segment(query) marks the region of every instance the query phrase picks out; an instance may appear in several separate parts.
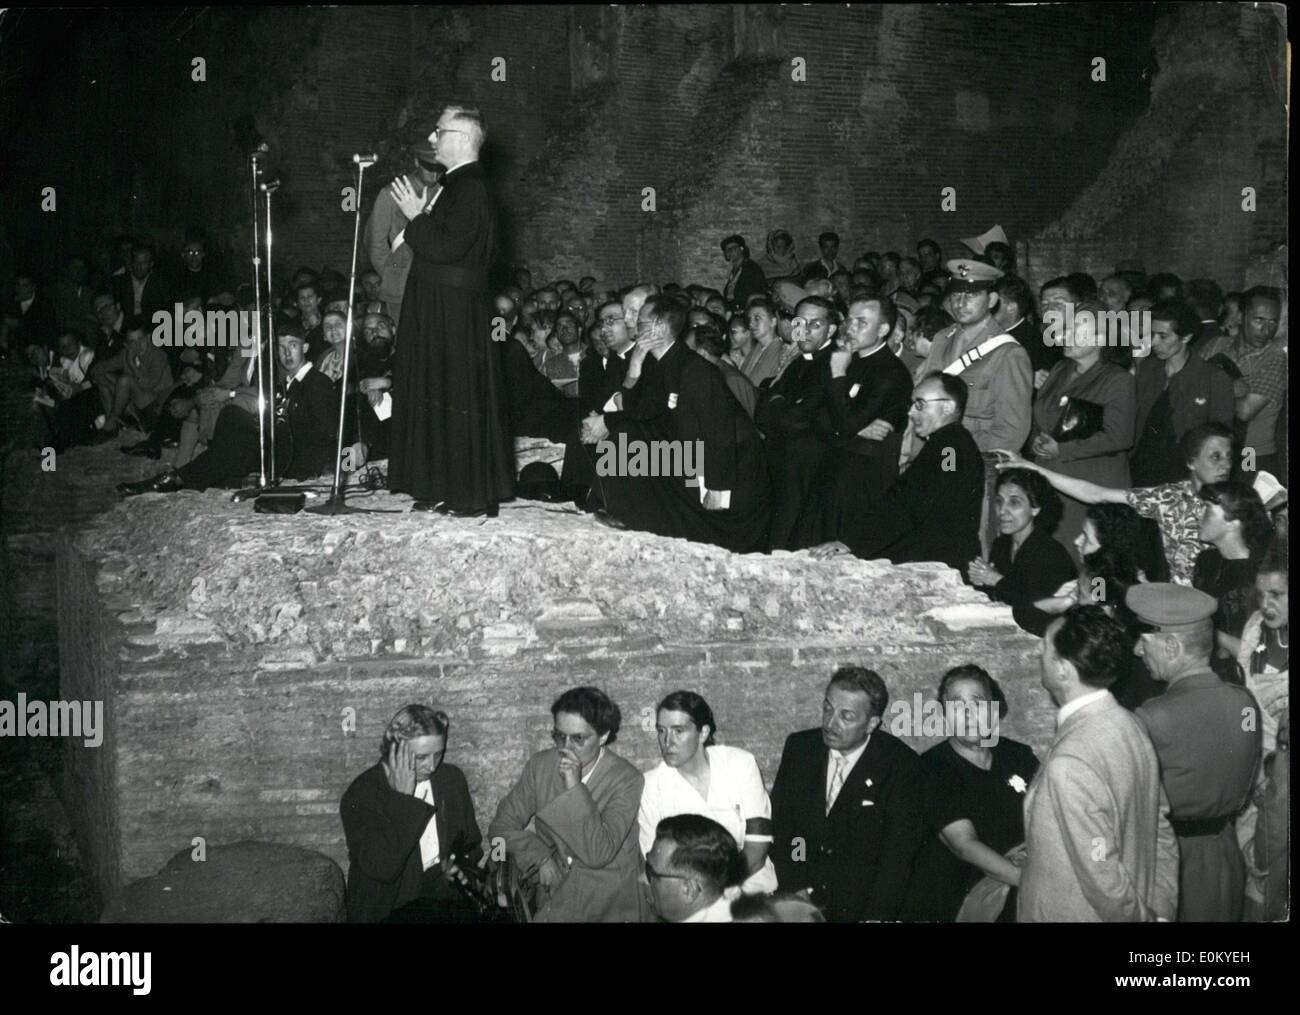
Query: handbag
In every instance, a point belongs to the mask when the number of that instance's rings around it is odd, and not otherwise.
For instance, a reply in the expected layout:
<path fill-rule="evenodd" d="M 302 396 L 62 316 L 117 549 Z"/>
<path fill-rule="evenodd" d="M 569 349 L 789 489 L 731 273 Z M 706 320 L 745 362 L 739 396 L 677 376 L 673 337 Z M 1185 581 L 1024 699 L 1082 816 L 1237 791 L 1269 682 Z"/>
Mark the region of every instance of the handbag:
<path fill-rule="evenodd" d="M 1011 890 L 1011 886 L 986 874 L 970 889 L 955 918 L 955 922 L 996 923 L 1001 915 Z M 1003 854 L 1009 859 L 1024 851 L 1025 847 L 1022 843 Z"/>
<path fill-rule="evenodd" d="M 1068 397 L 1062 414 L 1051 434 L 1052 439 L 1058 443 L 1064 443 L 1088 438 L 1100 432 L 1103 428 L 1104 406 L 1098 403 L 1075 397 Z"/>

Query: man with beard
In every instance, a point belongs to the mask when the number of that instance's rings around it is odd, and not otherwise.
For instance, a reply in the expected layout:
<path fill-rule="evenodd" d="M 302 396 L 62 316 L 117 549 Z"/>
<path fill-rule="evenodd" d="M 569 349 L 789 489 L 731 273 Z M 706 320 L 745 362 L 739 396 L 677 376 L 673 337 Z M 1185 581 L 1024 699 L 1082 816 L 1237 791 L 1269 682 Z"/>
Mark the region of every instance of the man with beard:
<path fill-rule="evenodd" d="M 801 510 L 828 447 L 814 430 L 814 422 L 822 408 L 830 381 L 829 364 L 839 326 L 839 314 L 831 301 L 822 297 L 808 297 L 797 304 L 793 335 L 801 353 L 773 382 L 762 390 L 754 419 L 766 439 L 766 452 L 771 472 L 775 501 L 770 539 L 772 549 L 800 549 L 795 532 Z"/>
<path fill-rule="evenodd" d="M 418 192 L 401 177 L 391 185 L 398 208 L 411 220 L 398 238 L 411 247 L 414 258 L 407 284 L 397 342 L 389 489 L 412 495 L 415 511 L 438 511 L 460 517 L 496 517 L 498 502 L 513 497 L 514 466 L 502 369 L 491 331 L 493 307 L 488 288 L 488 272 L 495 253 L 496 218 L 479 157 L 486 136 L 483 118 L 476 106 L 447 104 L 431 137 L 439 162 L 448 170 L 430 208 L 427 190 Z"/>

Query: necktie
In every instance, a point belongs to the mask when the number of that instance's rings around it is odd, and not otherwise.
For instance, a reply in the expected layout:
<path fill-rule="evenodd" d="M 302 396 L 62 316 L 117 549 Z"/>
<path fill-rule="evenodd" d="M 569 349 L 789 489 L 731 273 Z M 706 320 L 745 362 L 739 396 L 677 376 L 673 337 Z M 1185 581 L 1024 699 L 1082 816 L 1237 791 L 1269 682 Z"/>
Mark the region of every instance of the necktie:
<path fill-rule="evenodd" d="M 844 768 L 846 759 L 841 755 L 835 755 L 833 758 L 835 766 L 827 794 L 826 805 L 826 812 L 828 815 L 843 786 L 845 777 Z"/>

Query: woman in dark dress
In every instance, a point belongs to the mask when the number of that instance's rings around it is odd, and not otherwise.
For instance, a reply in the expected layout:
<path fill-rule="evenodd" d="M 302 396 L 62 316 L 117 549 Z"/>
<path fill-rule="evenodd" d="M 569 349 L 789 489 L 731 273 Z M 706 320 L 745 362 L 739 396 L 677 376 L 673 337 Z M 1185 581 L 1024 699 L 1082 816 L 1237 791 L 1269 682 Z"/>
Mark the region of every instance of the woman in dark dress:
<path fill-rule="evenodd" d="M 1036 601 L 1052 595 L 1075 575 L 1075 568 L 1066 550 L 1052 535 L 1061 514 L 1061 500 L 1047 481 L 1038 473 L 1023 469 L 1011 469 L 999 473 L 993 507 L 1001 533 L 990 548 L 989 561 L 978 558 L 969 565 L 970 583 L 984 588 L 991 597 L 1012 607 L 1014 620 L 1027 632 L 1041 637 L 1054 615 L 1035 607 Z"/>
<path fill-rule="evenodd" d="M 1215 630 L 1220 654 L 1234 658 L 1239 650 L 1242 631 L 1255 606 L 1254 586 L 1260 560 L 1273 536 L 1273 527 L 1259 496 L 1253 488 L 1242 483 L 1223 482 L 1203 485 L 1198 496 L 1206 503 L 1197 538 L 1211 545 L 1197 557 L 1193 572 L 1193 587 L 1215 597 L 1219 604 L 1215 617 Z"/>
<path fill-rule="evenodd" d="M 997 922 L 1014 922 L 1020 866 L 1004 854 L 1024 843 L 1023 805 L 1026 791 L 1039 766 L 1029 746 L 997 735 L 997 723 L 1006 713 L 1006 703 L 997 684 L 984 669 L 968 664 L 951 670 L 940 680 L 939 699 L 945 710 L 945 725 L 952 735 L 922 755 L 922 782 L 927 838 L 916 860 L 903 915 L 904 920 L 953 922 L 972 887 L 987 875 L 1012 886 Z M 986 716 L 986 721 L 956 723 L 958 715 Z"/>

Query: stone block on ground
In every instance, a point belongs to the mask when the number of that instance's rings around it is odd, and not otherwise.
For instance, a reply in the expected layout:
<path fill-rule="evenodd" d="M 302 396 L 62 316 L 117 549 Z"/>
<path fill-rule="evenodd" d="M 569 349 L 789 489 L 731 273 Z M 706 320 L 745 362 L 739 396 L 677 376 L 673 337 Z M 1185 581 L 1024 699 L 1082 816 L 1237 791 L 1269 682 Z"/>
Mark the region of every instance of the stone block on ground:
<path fill-rule="evenodd" d="M 292 845 L 248 841 L 208 847 L 204 861 L 193 860 L 193 851 L 188 848 L 176 854 L 158 874 L 131 883 L 110 900 L 100 917 L 100 923 L 331 923 L 344 921 L 345 878 L 337 863 L 322 854 Z"/>

